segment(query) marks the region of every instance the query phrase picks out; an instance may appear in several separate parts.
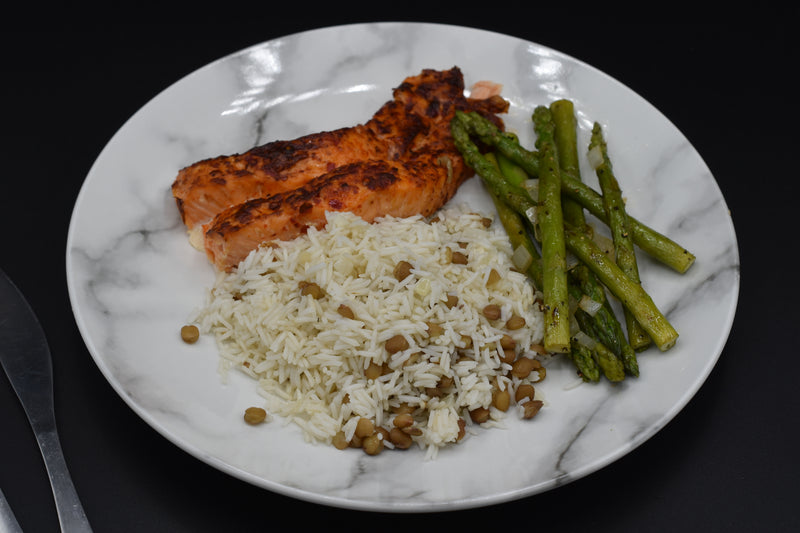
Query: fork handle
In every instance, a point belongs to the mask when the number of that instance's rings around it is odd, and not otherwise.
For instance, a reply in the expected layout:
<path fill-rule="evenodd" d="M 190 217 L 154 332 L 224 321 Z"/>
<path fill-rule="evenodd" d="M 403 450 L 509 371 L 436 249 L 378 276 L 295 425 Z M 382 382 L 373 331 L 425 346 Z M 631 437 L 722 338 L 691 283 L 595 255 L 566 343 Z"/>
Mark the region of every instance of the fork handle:
<path fill-rule="evenodd" d="M 91 528 L 70 476 L 63 454 L 57 432 L 53 427 L 43 431 L 37 431 L 36 436 L 50 480 L 54 496 L 55 503 L 62 532 L 67 533 L 92 532 Z"/>

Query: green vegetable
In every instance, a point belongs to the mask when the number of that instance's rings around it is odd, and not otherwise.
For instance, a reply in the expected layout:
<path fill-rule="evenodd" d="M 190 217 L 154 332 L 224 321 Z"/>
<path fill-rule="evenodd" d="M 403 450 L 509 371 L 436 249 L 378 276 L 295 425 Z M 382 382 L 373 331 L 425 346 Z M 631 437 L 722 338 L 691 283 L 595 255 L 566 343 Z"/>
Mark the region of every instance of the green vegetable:
<path fill-rule="evenodd" d="M 606 378 L 610 381 L 614 382 L 618 382 L 623 380 L 625 376 L 625 371 L 621 360 L 603 344 L 599 342 L 594 346 L 593 355 Z"/>
<path fill-rule="evenodd" d="M 570 351 L 567 355 L 576 367 L 583 380 L 589 382 L 595 382 L 599 381 L 600 375 L 600 369 L 596 360 L 591 350 L 586 346 L 580 343 L 573 337 L 571 341 Z"/>
<path fill-rule="evenodd" d="M 621 359 L 627 373 L 638 377 L 639 371 L 636 353 L 628 341 L 620 323 L 616 316 L 606 295 L 605 290 L 596 277 L 585 264 L 581 263 L 570 270 L 570 282 L 580 288 L 580 292 L 602 305 L 592 317 L 594 325 L 593 329 L 596 339 L 603 344 Z"/>
<path fill-rule="evenodd" d="M 529 178 L 528 174 L 518 165 L 511 160 L 501 152 L 496 152 L 494 155 L 498 163 L 498 167 L 506 180 L 513 185 L 524 187 L 524 184 Z"/>
<path fill-rule="evenodd" d="M 511 184 L 505 180 L 498 167 L 495 163 L 487 159 L 479 150 L 476 144 L 471 140 L 468 128 L 467 114 L 458 110 L 451 122 L 451 132 L 455 146 L 462 155 L 467 165 L 471 167 L 494 192 L 500 199 L 532 223 L 536 223 L 536 204 L 524 188 Z"/>
<path fill-rule="evenodd" d="M 589 267 L 598 278 L 625 307 L 631 311 L 634 316 L 653 340 L 660 350 L 665 351 L 674 345 L 678 337 L 678 333 L 667 320 L 641 285 L 629 279 L 612 260 L 605 255 L 589 236 L 567 225 L 564 234 L 567 248 Z"/>
<path fill-rule="evenodd" d="M 588 381 L 597 381 L 599 377 L 598 361 L 602 361 L 611 380 L 619 381 L 618 365 L 610 361 L 611 354 L 622 359 L 625 371 L 632 375 L 638 376 L 638 367 L 635 353 L 628 343 L 620 324 L 616 319 L 605 295 L 604 290 L 584 265 L 577 265 L 571 272 L 578 270 L 584 271 L 582 276 L 569 276 L 569 293 L 576 299 L 580 299 L 584 293 L 581 286 L 587 277 L 592 277 L 595 282 L 592 286 L 592 293 L 588 296 L 605 305 L 592 316 L 587 313 L 580 312 L 582 320 L 588 321 L 590 325 L 585 326 L 586 333 L 604 345 L 600 350 L 610 350 L 613 354 L 603 352 L 599 355 L 583 345 L 576 346 L 575 340 L 571 338 L 570 358 L 583 378 Z M 488 188 L 497 210 L 499 219 L 509 237 L 509 241 L 513 249 L 524 247 L 533 259 L 526 272 L 536 287 L 541 289 L 542 279 L 541 257 L 531 235 L 531 229 L 524 219 L 497 196 L 492 189 Z M 519 167 L 513 169 L 513 162 L 500 170 L 507 179 L 521 176 Z M 484 155 L 489 161 L 500 160 L 496 153 L 488 153 Z"/>
<path fill-rule="evenodd" d="M 525 272 L 537 289 L 542 290 L 542 276 L 541 257 L 529 233 L 529 226 L 521 215 L 500 198 L 492 187 L 487 188 L 498 213 L 498 218 L 507 234 L 513 250 L 524 247 L 533 259 Z M 489 153 L 484 156 L 491 162 L 497 159 L 496 154 Z"/>
<path fill-rule="evenodd" d="M 539 190 L 537 220 L 541 242 L 542 256 L 543 284 L 542 288 L 545 318 L 544 343 L 545 349 L 551 352 L 563 353 L 569 351 L 570 346 L 569 309 L 566 264 L 566 250 L 561 202 L 561 181 L 556 149 L 553 138 L 554 128 L 551 113 L 547 107 L 539 106 L 534 111 L 533 116 L 534 128 L 537 134 L 537 145 L 539 157 Z"/>
<path fill-rule="evenodd" d="M 600 186 L 604 207 L 612 237 L 615 253 L 615 261 L 622 271 L 634 282 L 641 283 L 635 250 L 630 231 L 625 205 L 620 186 L 614 173 L 600 123 L 594 123 L 589 146 L 589 152 L 595 151 L 598 162 L 595 169 Z M 629 341 L 634 350 L 643 350 L 651 344 L 651 340 L 642 327 L 627 307 L 624 311 Z"/>
<path fill-rule="evenodd" d="M 655 259 L 676 271 L 684 274 L 695 261 L 695 256 L 683 247 L 664 235 L 629 216 L 628 218 L 629 230 L 635 244 Z M 579 180 L 563 172 L 562 177 L 562 192 L 566 195 L 579 203 L 587 210 L 607 225 L 608 220 L 603 203 L 602 195 Z"/>
<path fill-rule="evenodd" d="M 622 359 L 615 353 L 605 345 L 604 340 L 608 335 L 608 331 L 598 331 L 599 325 L 591 315 L 579 308 L 574 310 L 574 317 L 581 331 L 595 341 L 595 345 L 590 348 L 594 359 L 606 377 L 610 381 L 615 382 L 623 380 L 626 372 Z M 570 285 L 570 291 L 574 299 L 580 299 L 583 294 L 576 285 Z M 611 340 L 615 340 L 613 336 Z"/>
<path fill-rule="evenodd" d="M 569 100 L 558 100 L 547 107 L 538 105 L 532 116 L 536 137 L 536 151 L 523 149 L 515 135 L 504 132 L 477 113 L 457 112 L 451 126 L 454 142 L 468 164 L 480 176 L 491 196 L 513 248 L 532 259 L 524 270 L 545 297 L 545 348 L 552 353 L 564 353 L 575 365 L 584 381 L 598 381 L 601 373 L 611 381 L 620 381 L 627 375 L 639 376 L 635 351 L 626 338 L 606 295 L 606 288 L 622 303 L 623 309 L 635 319 L 660 350 L 667 350 L 676 342 L 678 334 L 642 287 L 638 277 L 631 277 L 593 241 L 583 210 L 587 210 L 614 230 L 676 271 L 685 272 L 694 261 L 694 256 L 676 243 L 626 214 L 622 196 L 610 165 L 605 144 L 595 131 L 592 147 L 602 151 L 602 163 L 597 170 L 603 193 L 599 193 L 581 182 L 577 153 L 577 138 L 574 108 Z M 569 296 L 580 301 L 585 295 L 597 303 L 588 312 L 578 306 L 573 317 L 582 333 L 570 335 Z M 539 180 L 538 198 L 533 199 L 524 184 L 533 176 Z M 578 262 L 567 274 L 566 265 L 567 250 L 576 256 Z M 473 137 L 496 150 L 486 154 L 481 153 Z M 534 242 L 534 236 L 541 241 L 541 254 Z M 559 311 L 548 316 L 553 308 Z"/>
<path fill-rule="evenodd" d="M 580 179 L 580 172 L 577 142 L 577 128 L 573 104 L 570 100 L 563 99 L 551 102 L 550 107 L 555 128 L 554 137 L 558 153 L 559 165 L 562 173 L 568 173 Z M 564 220 L 577 227 L 585 226 L 586 222 L 582 206 L 568 197 L 562 200 Z"/>
<path fill-rule="evenodd" d="M 456 111 L 456 117 L 460 119 L 469 132 L 475 135 L 484 143 L 495 148 L 506 157 L 523 168 L 530 177 L 538 177 L 538 159 L 535 153 L 523 148 L 518 139 L 515 135 L 503 131 L 490 121 L 476 112 L 464 112 Z"/>
<path fill-rule="evenodd" d="M 462 123 L 465 128 L 479 137 L 481 141 L 493 147 L 525 170 L 530 177 L 539 177 L 539 164 L 536 152 L 528 150 L 521 146 L 515 136 L 501 132 L 495 125 L 477 113 L 473 112 L 465 113 L 457 111 L 457 117 L 462 116 Z M 631 232 L 634 243 L 655 259 L 680 273 L 685 273 L 695 261 L 695 256 L 683 247 L 669 238 L 632 217 L 628 217 Z M 608 223 L 603 204 L 602 195 L 568 172 L 561 172 L 561 188 L 562 194 L 577 202 L 596 217 L 608 225 Z"/>
<path fill-rule="evenodd" d="M 629 342 L 606 297 L 605 290 L 594 274 L 583 263 L 573 267 L 570 282 L 579 283 L 582 292 L 593 300 L 603 305 L 591 319 L 594 325 L 595 338 L 624 361 L 625 370 L 631 375 L 638 376 L 638 365 L 634 351 Z M 551 102 L 550 108 L 555 126 L 555 137 L 562 174 L 568 173 L 580 180 L 581 175 L 578 152 L 577 135 L 577 125 L 573 103 L 565 98 Z M 562 200 L 565 221 L 575 227 L 587 232 L 593 231 L 586 221 L 582 206 L 565 195 Z"/>

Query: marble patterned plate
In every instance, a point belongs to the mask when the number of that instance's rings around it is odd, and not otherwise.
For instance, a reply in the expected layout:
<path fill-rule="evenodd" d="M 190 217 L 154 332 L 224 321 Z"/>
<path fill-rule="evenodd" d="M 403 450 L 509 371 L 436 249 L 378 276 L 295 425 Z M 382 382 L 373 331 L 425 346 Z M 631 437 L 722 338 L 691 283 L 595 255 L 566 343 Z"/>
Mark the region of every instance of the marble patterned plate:
<path fill-rule="evenodd" d="M 532 495 L 585 476 L 615 461 L 653 436 L 687 404 L 705 380 L 723 350 L 734 316 L 739 288 L 739 258 L 735 234 L 725 200 L 704 161 L 672 123 L 640 96 L 593 67 L 546 47 L 496 33 L 453 26 L 405 23 L 372 23 L 313 30 L 256 45 L 213 62 L 164 89 L 130 118 L 101 151 L 79 194 L 70 225 L 67 252 L 68 287 L 76 321 L 92 357 L 113 388 L 141 418 L 177 446 L 213 467 L 263 488 L 292 497 L 344 508 L 396 511 L 432 511 L 476 507 Z M 641 377 L 613 386 L 606 382 L 577 385 L 574 371 L 566 364 L 554 363 L 540 387 L 548 404 L 533 421 L 523 421 L 509 415 L 505 428 L 480 430 L 455 447 L 443 450 L 435 461 L 423 461 L 423 450 L 368 455 L 305 442 L 298 429 L 279 420 L 254 428 L 241 423 L 244 409 L 259 402 L 253 381 L 237 373 L 222 381 L 213 340 L 204 338 L 191 347 L 181 342 L 178 331 L 213 282 L 214 274 L 204 255 L 190 248 L 169 189 L 178 169 L 202 158 L 241 151 L 268 141 L 367 121 L 401 80 L 426 68 L 446 69 L 456 65 L 464 71 L 467 87 L 479 80 L 499 81 L 512 106 L 505 122 L 531 147 L 533 139 L 529 121 L 533 107 L 565 96 L 575 102 L 583 147 L 593 121 L 603 123 L 616 171 L 633 215 L 669 235 L 698 255 L 695 265 L 682 276 L 644 257 L 640 265 L 644 285 L 681 335 L 676 347 L 664 354 L 652 349 L 640 355 Z M 466 183 L 454 200 L 488 212 L 493 209 L 476 177 Z"/>

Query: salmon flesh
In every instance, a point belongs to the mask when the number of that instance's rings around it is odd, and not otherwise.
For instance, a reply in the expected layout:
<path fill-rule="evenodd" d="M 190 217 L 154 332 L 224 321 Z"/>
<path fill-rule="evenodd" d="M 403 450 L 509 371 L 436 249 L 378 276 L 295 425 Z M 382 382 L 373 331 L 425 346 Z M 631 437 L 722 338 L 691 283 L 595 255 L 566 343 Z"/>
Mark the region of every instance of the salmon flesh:
<path fill-rule="evenodd" d="M 382 216 L 404 217 L 419 214 L 427 216 L 449 201 L 463 182 L 473 174 L 454 145 L 450 132 L 450 122 L 456 110 L 477 111 L 502 127 L 502 121 L 495 114 L 507 112 L 508 103 L 497 94 L 479 99 L 465 97 L 463 74 L 458 67 L 442 71 L 425 69 L 418 75 L 406 78 L 393 92 L 393 99 L 387 102 L 364 124 L 306 135 L 292 140 L 278 140 L 251 149 L 241 154 L 225 155 L 199 161 L 180 170 L 172 186 L 173 195 L 193 246 L 204 251 L 217 270 L 229 271 L 261 244 L 279 240 L 290 240 L 304 233 L 310 227 L 323 227 L 327 211 L 350 211 L 370 222 Z"/>

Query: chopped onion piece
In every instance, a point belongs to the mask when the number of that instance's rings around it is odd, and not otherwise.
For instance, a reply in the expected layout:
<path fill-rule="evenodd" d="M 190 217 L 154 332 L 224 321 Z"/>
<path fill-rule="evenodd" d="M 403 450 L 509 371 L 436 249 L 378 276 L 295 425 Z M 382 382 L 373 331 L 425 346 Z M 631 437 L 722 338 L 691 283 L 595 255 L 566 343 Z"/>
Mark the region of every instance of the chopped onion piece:
<path fill-rule="evenodd" d="M 605 235 L 595 231 L 593 234 L 592 239 L 605 254 L 614 261 L 616 255 L 615 251 L 615 247 L 612 239 Z"/>
<path fill-rule="evenodd" d="M 511 260 L 514 265 L 519 271 L 523 272 L 528 269 L 532 262 L 533 258 L 531 254 L 527 248 L 520 244 L 514 251 L 512 255 Z"/>
<path fill-rule="evenodd" d="M 602 303 L 596 301 L 592 299 L 587 295 L 584 294 L 578 303 L 578 306 L 584 311 L 591 316 L 595 316 L 598 310 L 602 307 Z"/>
<path fill-rule="evenodd" d="M 570 329 L 570 336 L 574 336 L 576 334 L 581 331 L 578 323 L 576 318 L 575 318 L 573 313 L 570 313 L 569 321 Z"/>
<path fill-rule="evenodd" d="M 532 206 L 525 210 L 525 216 L 529 222 L 534 223 L 538 222 L 538 212 L 535 206 Z"/>
<path fill-rule="evenodd" d="M 578 303 L 575 298 L 571 295 L 569 295 L 568 298 L 568 308 L 570 316 L 573 316 L 575 311 L 578 307 Z"/>
<path fill-rule="evenodd" d="M 588 160 L 592 169 L 595 170 L 603 163 L 603 155 L 600 146 L 593 146 L 587 153 Z"/>
<path fill-rule="evenodd" d="M 539 178 L 532 178 L 524 181 L 522 185 L 524 189 L 528 191 L 529 194 L 534 201 L 538 201 L 539 182 Z"/>
<path fill-rule="evenodd" d="M 421 278 L 416 284 L 414 288 L 414 293 L 419 296 L 423 298 L 431 293 L 431 281 L 427 278 Z"/>
<path fill-rule="evenodd" d="M 565 258 L 566 265 L 566 269 L 569 270 L 580 264 L 580 260 L 573 254 L 571 252 L 567 251 Z"/>
<path fill-rule="evenodd" d="M 578 343 L 592 350 L 596 347 L 596 341 L 590 337 L 584 332 L 580 330 L 574 334 L 573 337 Z"/>

